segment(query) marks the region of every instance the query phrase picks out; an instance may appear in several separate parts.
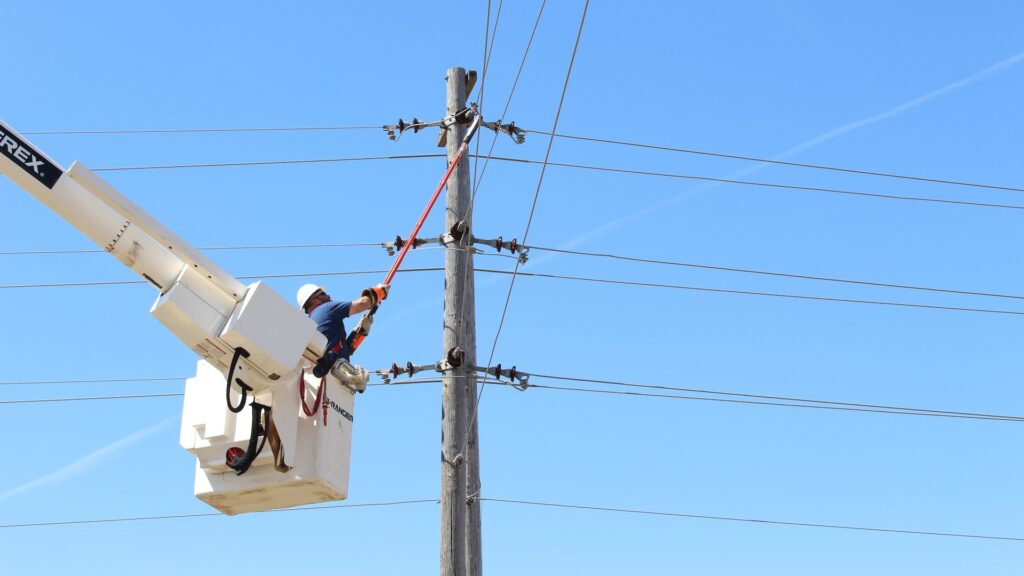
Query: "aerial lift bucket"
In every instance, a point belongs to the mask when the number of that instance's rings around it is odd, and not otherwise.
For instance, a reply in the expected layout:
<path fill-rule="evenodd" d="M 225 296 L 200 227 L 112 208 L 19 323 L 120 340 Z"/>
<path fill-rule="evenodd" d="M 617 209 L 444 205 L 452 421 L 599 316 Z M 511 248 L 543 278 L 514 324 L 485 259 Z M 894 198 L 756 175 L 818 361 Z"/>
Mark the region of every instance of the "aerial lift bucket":
<path fill-rule="evenodd" d="M 267 445 L 242 475 L 227 466 L 226 455 L 229 450 L 245 450 L 250 438 L 253 411 L 245 410 L 235 414 L 226 407 L 223 394 L 225 375 L 219 368 L 205 361 L 199 361 L 196 376 L 187 380 L 180 439 L 181 446 L 196 456 L 195 496 L 222 512 L 230 515 L 341 500 L 347 498 L 354 405 L 354 391 L 343 385 L 332 374 L 321 380 L 298 369 L 281 377 L 273 387 L 256 394 L 253 401 L 271 408 L 270 414 L 280 440 L 281 459 L 287 468 L 275 468 L 273 451 Z M 310 417 L 300 408 L 300 390 L 304 387 L 306 405 L 317 406 Z M 321 384 L 326 387 L 318 405 L 316 399 Z M 300 386 L 300 378 L 304 379 L 305 386 Z"/>

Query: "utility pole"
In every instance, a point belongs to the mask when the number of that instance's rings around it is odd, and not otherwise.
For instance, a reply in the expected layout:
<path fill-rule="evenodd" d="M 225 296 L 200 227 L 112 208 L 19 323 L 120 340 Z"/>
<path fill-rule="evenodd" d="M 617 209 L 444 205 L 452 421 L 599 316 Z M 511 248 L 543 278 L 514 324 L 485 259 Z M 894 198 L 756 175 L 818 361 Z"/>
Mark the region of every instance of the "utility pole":
<path fill-rule="evenodd" d="M 467 479 L 470 462 L 477 471 L 476 435 L 472 433 L 473 447 L 469 445 L 470 434 L 467 430 L 475 401 L 476 380 L 474 369 L 476 357 L 475 342 L 475 310 L 472 248 L 469 213 L 471 194 L 468 162 L 461 162 L 447 182 L 446 209 L 446 231 L 452 231 L 461 220 L 466 227 L 461 239 L 447 246 L 445 261 L 445 296 L 442 357 L 452 360 L 451 351 L 458 348 L 464 352 L 458 367 L 449 367 L 443 374 L 442 403 L 441 525 L 441 561 L 440 572 L 442 576 L 465 576 L 481 573 L 480 532 L 478 501 L 475 494 L 471 505 L 467 501 Z M 466 107 L 467 96 L 467 78 L 465 69 L 454 67 L 447 71 L 447 118 Z M 464 125 L 453 123 L 447 127 L 447 154 L 449 164 L 456 154 L 466 130 Z M 475 525 L 468 521 L 470 508 L 476 508 Z M 480 486 L 477 475 L 473 480 L 474 487 Z"/>

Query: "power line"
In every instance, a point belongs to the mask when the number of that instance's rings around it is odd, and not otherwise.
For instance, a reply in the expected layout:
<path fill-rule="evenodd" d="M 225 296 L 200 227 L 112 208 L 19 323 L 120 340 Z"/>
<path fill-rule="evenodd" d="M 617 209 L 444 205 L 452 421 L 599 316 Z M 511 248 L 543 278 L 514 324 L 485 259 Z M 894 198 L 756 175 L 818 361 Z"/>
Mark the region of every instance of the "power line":
<path fill-rule="evenodd" d="M 799 274 L 702 264 L 618 255 L 534 246 L 528 246 L 529 250 L 545 251 L 549 252 L 596 257 L 655 264 L 762 275 L 800 279 L 881 287 L 967 295 L 1024 300 L 1024 296 L 975 291 L 960 290 L 881 282 Z"/>
<path fill-rule="evenodd" d="M 695 175 L 638 170 L 594 165 L 544 161 L 512 157 L 488 156 L 495 160 L 524 164 L 537 164 L 567 168 L 678 179 L 801 191 L 826 193 L 882 199 L 1018 210 L 1024 209 L 1024 205 L 991 203 L 878 193 L 830 188 L 744 180 Z M 412 155 L 397 155 L 263 161 L 134 166 L 94 168 L 94 172 L 113 171 L 131 171 L 260 166 L 333 163 L 363 161 L 444 158 L 444 154 L 414 154 Z M 478 155 L 469 155 L 475 159 Z"/>
<path fill-rule="evenodd" d="M 547 502 L 483 497 L 482 501 L 582 510 L 687 518 L 776 525 L 885 533 L 991 540 L 1024 542 L 1024 538 L 1008 536 L 900 529 L 882 528 L 834 524 L 812 523 L 751 518 L 694 514 L 634 509 L 577 505 L 563 504 Z"/>
<path fill-rule="evenodd" d="M 21 528 L 78 525 L 91 524 L 116 523 L 139 521 L 176 519 L 221 516 L 227 516 L 218 512 L 167 515 L 155 516 L 143 516 L 97 519 L 76 520 L 29 523 L 7 524 L 0 525 L 0 529 L 7 528 Z M 259 511 L 253 513 L 261 513 L 297 512 L 347 508 L 383 507 L 427 503 L 438 503 L 437 499 L 421 499 L 419 500 L 410 500 L 383 502 L 310 506 Z"/>
<path fill-rule="evenodd" d="M 547 165 L 568 168 L 617 173 L 720 183 L 812 192 L 817 192 L 883 199 L 934 203 L 1017 210 L 1024 209 L 1024 205 L 988 203 L 943 199 L 931 197 L 920 197 L 847 190 L 842 189 L 763 182 L 673 173 L 649 171 L 570 163 L 549 162 Z M 540 164 L 540 161 L 520 158 L 493 156 L 495 160 L 527 164 Z"/>
<path fill-rule="evenodd" d="M 1015 420 L 1024 420 L 1024 416 L 1013 416 L 966 412 L 903 407 L 898 406 L 832 401 L 794 397 L 775 396 L 717 390 L 686 388 L 647 384 L 642 384 L 611 380 L 539 374 L 531 373 L 532 377 L 569 381 L 595 383 L 619 386 L 679 391 L 731 396 L 822 404 L 911 411 L 964 416 L 975 416 Z"/>
<path fill-rule="evenodd" d="M 617 145 L 647 149 L 666 151 L 731 159 L 795 167 L 889 178 L 994 190 L 1024 192 L 1024 188 L 928 177 L 907 175 L 889 172 L 884 172 L 816 164 L 787 161 L 709 151 L 639 143 L 619 140 L 564 134 L 554 134 L 555 137 L 584 141 Z M 527 130 L 527 132 L 546 135 L 553 135 L 548 132 Z"/>
<path fill-rule="evenodd" d="M 303 159 L 264 161 L 233 162 L 185 164 L 137 166 L 113 167 L 93 168 L 93 172 L 116 171 L 136 171 L 182 169 L 232 167 L 242 167 L 303 164 L 332 163 L 364 161 L 416 159 L 435 158 L 445 158 L 444 154 L 410 154 L 408 155 L 392 155 L 353 157 L 343 157 L 312 159 Z"/>
<path fill-rule="evenodd" d="M 697 291 L 704 292 L 759 296 L 819 301 L 850 303 L 873 305 L 916 308 L 966 312 L 1012 315 L 1024 315 L 1024 312 L 1008 310 L 919 304 L 889 301 L 867 300 L 780 293 L 713 288 L 661 283 L 630 281 L 552 274 L 529 272 L 518 272 L 518 275 L 523 276 L 620 285 Z M 478 268 L 477 271 L 498 274 L 512 274 L 510 271 Z"/>
<path fill-rule="evenodd" d="M 185 393 L 166 393 L 162 394 L 146 394 L 126 395 L 79 397 L 12 400 L 0 400 L 0 405 L 55 403 L 79 401 L 99 401 L 133 399 L 141 399 L 183 397 Z M 432 378 L 425 379 L 406 380 L 385 384 L 371 384 L 367 386 L 385 386 L 436 383 L 442 382 L 440 379 Z M 59 382 L 48 382 L 51 384 Z"/>
<path fill-rule="evenodd" d="M 542 16 L 546 5 L 546 0 L 541 0 L 534 23 L 506 101 L 499 121 L 503 121 L 507 114 L 524 68 Z M 499 135 L 496 129 L 479 177 L 474 176 L 473 188 L 471 196 L 462 220 L 466 220 L 472 212 L 472 208 L 483 177 L 485 175 Z M 477 394 L 473 406 L 473 412 L 467 429 L 471 431 L 466 438 L 466 442 L 468 443 L 475 428 L 479 405 L 482 398 L 483 388 L 486 384 L 486 380 L 478 380 L 477 382 L 480 386 L 479 391 L 473 391 Z M 488 366 L 493 358 L 494 349 L 493 346 L 488 361 Z M 465 301 L 467 293 L 463 291 L 463 298 L 462 307 L 465 308 Z M 470 268 L 467 268 L 466 273 L 470 274 Z M 506 300 L 505 306 L 507 310 L 508 301 Z M 509 294 L 511 294 L 511 285 Z M 504 320 L 504 311 L 502 316 Z"/>
<path fill-rule="evenodd" d="M 503 110 L 499 120 L 503 121 L 507 114 L 513 97 L 523 70 L 539 24 L 544 8 L 546 4 L 546 0 L 542 0 L 522 58 Z M 478 190 L 483 177 L 484 176 L 498 138 L 498 131 L 495 132 L 478 179 L 474 174 L 474 180 L 473 191 L 466 212 L 461 219 L 465 220 L 466 216 L 470 213 Z M 477 142 L 478 147 L 477 152 L 479 152 L 479 139 Z M 475 159 L 479 159 L 479 154 L 477 154 Z"/>
<path fill-rule="evenodd" d="M 491 0 L 488 0 L 485 27 L 485 32 L 483 50 L 483 62 L 478 102 L 480 115 L 484 112 L 486 80 L 489 68 L 490 60 L 493 54 L 493 46 L 496 39 L 497 31 L 504 0 L 500 0 L 495 18 L 494 24 L 493 37 L 491 34 L 490 18 L 491 6 Z M 479 164 L 480 138 L 475 141 L 474 168 L 474 180 L 476 180 L 476 175 Z M 495 141 L 497 138 L 497 131 L 495 131 Z"/>
<path fill-rule="evenodd" d="M 751 156 L 703 150 L 642 143 L 613 139 L 566 134 L 553 134 L 553 136 L 559 138 L 682 153 L 812 169 L 897 179 L 1003 191 L 1024 192 L 1024 188 L 1017 187 L 929 177 L 817 164 L 777 160 Z M 204 128 L 119 130 L 37 131 L 23 132 L 24 135 L 116 135 L 149 134 L 221 133 L 270 132 L 342 131 L 353 130 L 379 130 L 381 125 L 366 125 L 362 126 L 316 126 L 294 127 Z M 525 129 L 530 133 L 551 136 L 552 133 L 539 130 Z"/>
<path fill-rule="evenodd" d="M 632 281 L 531 272 L 476 268 L 477 272 L 496 274 L 511 275 L 605 284 L 670 289 L 729 294 L 830 302 L 913 308 L 924 309 L 1019 316 L 1024 314 L 1020 311 L 998 309 L 921 304 L 891 301 L 869 300 L 807 295 L 704 287 L 664 283 Z M 144 281 L 93 281 L 89 282 L 75 282 L 5 285 L 0 285 L 0 289 L 24 289 L 148 284 Z M 236 276 L 241 280 L 255 280 L 273 278 L 297 278 L 321 276 L 340 276 L 382 274 L 385 270 L 365 270 L 361 271 L 306 272 L 302 273 Z M 436 272 L 444 270 L 439 267 L 403 268 L 399 273 Z"/>
<path fill-rule="evenodd" d="M 21 289 L 67 287 L 104 286 L 119 285 L 133 285 L 148 284 L 148 282 L 140 280 L 126 280 L 124 281 L 93 281 L 7 285 L 0 285 L 0 289 Z M 361 271 L 334 271 L 307 273 L 298 273 L 263 275 L 245 275 L 235 277 L 240 280 L 256 280 L 270 278 L 292 278 L 312 276 L 338 276 L 383 274 L 388 270 L 363 270 Z M 435 267 L 425 268 L 405 268 L 398 271 L 398 273 L 409 273 L 443 271 L 443 268 Z"/>
<path fill-rule="evenodd" d="M 1024 296 L 989 292 L 952 289 L 914 285 L 801 274 L 733 267 L 621 255 L 537 246 L 528 246 L 529 250 L 613 259 L 643 263 L 741 273 L 798 279 L 911 290 L 997 298 L 1024 300 Z M 339 243 L 223 246 L 198 248 L 203 251 L 299 249 L 322 248 L 379 247 L 385 243 Z M 0 252 L 0 256 L 7 255 L 40 255 L 63 254 L 106 253 L 106 251 L 97 249 L 55 249 Z M 513 257 L 501 254 L 480 253 L 476 256 L 496 256 Z M 31 285 L 40 287 L 56 285 Z M 144 283 L 138 280 L 133 283 Z"/>
<path fill-rule="evenodd" d="M 551 375 L 531 372 L 528 387 L 573 392 L 587 392 L 674 399 L 699 400 L 769 406 L 790 407 L 889 414 L 1019 422 L 1024 421 L 1024 416 L 930 409 L 899 406 L 824 400 L 796 397 L 757 394 L 708 389 L 702 389 L 650 384 L 633 383 L 613 380 Z M 535 378 L 544 379 L 594 383 L 625 387 L 683 392 L 764 400 L 772 401 L 749 401 L 662 394 L 649 394 L 597 389 L 554 386 L 535 384 Z M 406 383 L 412 384 L 441 382 L 436 379 L 411 380 L 395 381 L 389 384 L 374 384 L 378 386 L 387 386 Z M 487 379 L 487 383 L 511 386 L 509 382 Z"/>
<path fill-rule="evenodd" d="M 51 403 L 81 401 L 113 400 L 132 399 L 164 398 L 173 397 L 183 397 L 184 393 L 167 393 L 165 394 L 146 394 L 132 395 L 110 396 L 78 397 L 57 398 L 43 399 L 9 400 L 0 400 L 0 405 L 28 404 Z"/>
<path fill-rule="evenodd" d="M 799 522 L 738 517 L 694 514 L 636 509 L 565 504 L 538 501 L 483 497 L 481 501 L 512 504 L 607 512 L 700 519 L 801 527 L 931 536 L 1022 542 L 1024 538 L 1007 536 L 884 528 L 832 524 Z M 218 512 L 200 513 L 73 520 L 45 522 L 1 524 L 0 529 L 28 528 L 116 523 L 226 516 Z M 438 499 L 428 499 L 408 500 L 368 503 L 324 505 L 261 511 L 257 514 L 299 512 L 352 508 L 387 507 L 415 504 L 438 503 Z"/>
<path fill-rule="evenodd" d="M 865 412 L 870 413 L 941 417 L 948 418 L 1018 422 L 1024 421 L 1024 417 L 933 410 L 910 408 L 876 406 L 875 405 L 793 398 L 794 402 L 750 400 L 636 392 L 589 388 L 545 385 L 535 383 L 531 381 L 528 387 L 565 391 L 630 396 L 705 401 L 738 404 L 838 411 Z M 770 396 L 724 392 L 709 390 L 696 390 L 664 386 L 620 383 L 616 385 L 667 390 L 681 390 L 712 394 L 736 396 L 746 396 L 756 398 L 774 398 Z M 556 378 L 568 380 L 600 382 L 592 380 L 568 378 Z M 546 376 L 532 375 L 542 378 Z"/>
<path fill-rule="evenodd" d="M 321 126 L 291 127 L 207 128 L 162 129 L 90 130 L 62 131 L 40 131 L 22 132 L 25 136 L 32 135 L 122 135 L 145 134 L 175 134 L 198 133 L 228 133 L 251 132 L 293 132 L 316 131 L 380 130 L 382 125 L 365 126 Z"/>
<path fill-rule="evenodd" d="M 111 379 L 72 380 L 1 381 L 0 386 L 11 385 L 55 385 L 88 383 L 92 384 L 103 383 L 174 381 L 184 382 L 190 377 L 166 377 L 164 378 L 133 378 Z M 104 400 L 137 399 L 184 396 L 182 393 L 168 393 L 166 394 L 146 394 L 115 396 L 76 397 L 35 399 L 0 401 L 1 404 L 54 403 L 58 402 Z M 418 378 L 412 379 L 388 382 L 370 383 L 366 385 L 369 387 L 392 387 L 422 384 L 435 384 L 443 381 L 439 378 Z M 485 382 L 499 383 L 498 381 L 489 379 Z"/>
<path fill-rule="evenodd" d="M 581 16 L 578 30 L 569 64 L 567 70 L 555 117 L 553 122 L 552 133 L 556 132 L 579 44 L 585 22 L 590 0 L 586 0 Z M 487 368 L 491 367 L 497 345 L 507 313 L 517 274 L 521 265 L 521 261 L 517 258 L 503 308 L 487 363 Z M 548 143 L 543 164 L 541 168 L 535 193 L 523 237 L 523 243 L 525 244 L 531 227 L 544 177 L 549 160 L 554 138 L 550 137 Z M 474 407 L 473 420 L 475 420 L 484 388 L 482 385 Z M 543 3 L 540 9 L 543 10 Z"/>
<path fill-rule="evenodd" d="M 31 380 L 9 381 L 0 381 L 0 386 L 25 385 L 42 385 L 65 384 L 85 384 L 108 383 L 145 382 L 170 381 L 184 381 L 187 377 L 141 377 L 139 378 L 113 378 L 91 379 L 51 380 Z"/>
<path fill-rule="evenodd" d="M 731 400 L 717 398 L 615 391 L 601 389 L 540 385 L 531 380 L 529 387 L 565 391 L 598 393 L 678 399 L 712 401 L 769 406 L 792 407 L 847 411 L 989 420 L 1024 421 L 1022 416 L 930 409 L 901 406 L 836 401 L 784 396 L 734 392 L 729 391 L 626 382 L 613 380 L 531 373 L 532 378 L 601 384 L 624 387 L 693 393 L 751 399 L 757 400 Z M 117 396 L 81 397 L 0 401 L 1 404 L 51 403 L 55 402 L 175 397 L 184 395 L 180 393 L 146 394 Z M 0 382 L 0 385 L 37 384 L 94 383 L 148 381 L 184 381 L 186 377 L 169 377 L 165 378 L 142 378 L 120 379 L 23 381 Z M 419 378 L 406 380 L 398 380 L 387 383 L 374 383 L 367 386 L 378 387 L 441 383 L 440 378 Z M 509 383 L 486 378 L 485 383 L 509 385 Z"/>
<path fill-rule="evenodd" d="M 200 247 L 196 250 L 205 251 L 231 251 L 293 249 L 332 248 L 371 247 L 381 247 L 384 243 L 379 242 L 373 243 L 320 243 L 298 244 L 275 244 L 226 246 Z M 100 249 L 53 249 L 49 250 L 0 251 L 0 256 L 23 255 L 55 255 L 101 253 L 109 253 Z"/>

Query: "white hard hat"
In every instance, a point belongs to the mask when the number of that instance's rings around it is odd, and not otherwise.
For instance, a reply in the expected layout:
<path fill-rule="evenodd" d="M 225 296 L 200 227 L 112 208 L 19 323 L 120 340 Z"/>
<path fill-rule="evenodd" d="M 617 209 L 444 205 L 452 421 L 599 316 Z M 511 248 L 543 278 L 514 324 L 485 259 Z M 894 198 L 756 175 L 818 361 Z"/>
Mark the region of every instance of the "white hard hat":
<path fill-rule="evenodd" d="M 296 300 L 300 307 L 304 309 L 307 302 L 312 295 L 318 291 L 324 290 L 324 287 L 314 284 L 305 284 L 299 288 L 296 295 Z"/>

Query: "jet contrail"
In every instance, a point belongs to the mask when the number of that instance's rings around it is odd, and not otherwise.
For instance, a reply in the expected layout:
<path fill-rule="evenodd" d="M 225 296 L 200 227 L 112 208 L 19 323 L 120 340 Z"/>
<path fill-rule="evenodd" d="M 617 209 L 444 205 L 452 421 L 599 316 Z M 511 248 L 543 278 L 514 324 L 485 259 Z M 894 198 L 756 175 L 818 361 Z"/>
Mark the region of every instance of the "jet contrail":
<path fill-rule="evenodd" d="M 998 72 L 1024 61 L 1023 51 L 970 75 L 878 114 L 843 125 L 816 136 L 774 156 L 772 160 L 782 160 L 854 131 L 901 114 L 934 99 L 956 91 Z M 722 185 L 722 183 L 705 183 L 627 215 L 604 223 L 559 245 L 559 249 L 572 249 L 604 235 L 630 222 Z M 385 326 L 427 306 L 437 306 L 438 299 L 429 299 L 420 301 L 402 310 L 384 323 Z M 733 179 L 761 170 L 767 165 L 763 163 L 756 163 L 729 174 L 724 178 Z M 535 268 L 563 255 L 552 253 L 530 258 L 529 263 Z M 477 285 L 486 285 L 499 281 L 498 276 L 481 280 Z"/>
<path fill-rule="evenodd" d="M 929 101 L 956 91 L 1012 66 L 1024 61 L 1024 52 L 1021 52 L 954 82 L 875 115 L 840 126 L 803 142 L 773 157 L 772 160 L 782 160 L 854 131 L 901 114 L 919 106 Z M 721 182 L 706 183 L 628 215 L 603 224 L 592 230 L 562 244 L 560 248 L 567 249 L 580 245 L 591 239 L 601 236 L 620 226 L 653 212 L 658 211 L 698 194 L 722 185 Z M 763 163 L 756 163 L 729 174 L 724 178 L 733 179 L 761 170 L 767 166 Z M 558 255 L 548 254 L 541 258 L 537 259 L 537 263 L 548 261 Z"/>
<path fill-rule="evenodd" d="M 963 88 L 999 71 L 1017 64 L 1024 60 L 1024 51 L 966 77 L 876 115 L 841 126 L 798 145 L 780 154 L 772 159 L 781 160 L 847 133 L 895 116 L 917 107 L 923 103 Z"/>
<path fill-rule="evenodd" d="M 0 501 L 45 486 L 62 482 L 90 469 L 118 451 L 147 437 L 162 430 L 171 424 L 178 421 L 179 416 L 173 415 L 148 428 L 138 431 L 95 451 L 60 469 L 8 490 L 0 494 Z"/>

